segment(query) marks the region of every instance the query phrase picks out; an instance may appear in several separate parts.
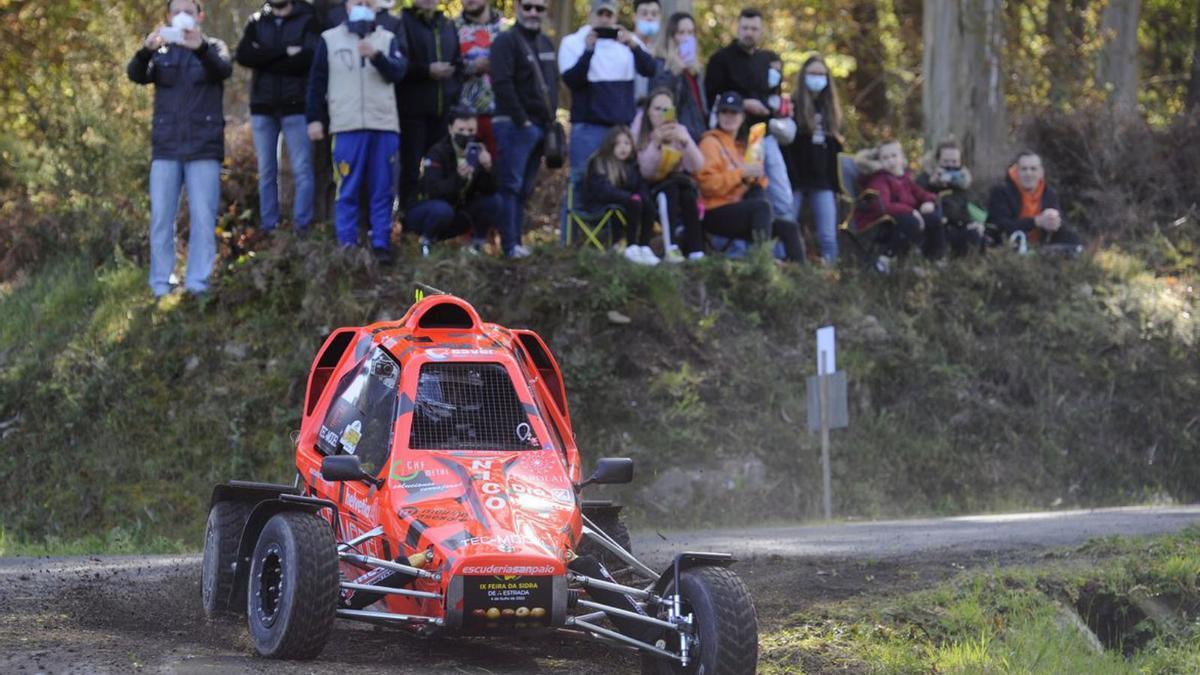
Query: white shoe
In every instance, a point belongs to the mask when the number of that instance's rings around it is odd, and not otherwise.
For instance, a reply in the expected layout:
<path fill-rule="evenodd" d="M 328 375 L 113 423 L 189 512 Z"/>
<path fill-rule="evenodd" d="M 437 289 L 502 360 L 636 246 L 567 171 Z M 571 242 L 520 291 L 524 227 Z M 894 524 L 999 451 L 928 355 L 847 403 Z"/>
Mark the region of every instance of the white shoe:
<path fill-rule="evenodd" d="M 623 252 L 623 256 L 632 263 L 639 264 L 643 264 L 642 256 L 639 245 L 627 245 Z"/>
<path fill-rule="evenodd" d="M 693 251 L 687 255 L 687 261 L 692 262 L 700 261 L 704 259 L 707 255 L 702 251 Z"/>
<path fill-rule="evenodd" d="M 653 251 L 649 246 L 640 246 L 641 252 L 641 263 L 652 266 L 658 265 L 661 261 L 661 260 Z"/>
<path fill-rule="evenodd" d="M 875 270 L 884 275 L 890 274 L 892 261 L 891 257 L 884 255 L 880 255 L 876 260 L 874 264 Z"/>
<path fill-rule="evenodd" d="M 508 258 L 517 259 L 526 258 L 532 254 L 530 249 L 520 244 L 513 247 L 507 254 Z"/>
<path fill-rule="evenodd" d="M 666 262 L 672 264 L 677 264 L 682 263 L 685 259 L 679 248 L 677 246 L 673 246 L 666 250 L 663 259 Z"/>

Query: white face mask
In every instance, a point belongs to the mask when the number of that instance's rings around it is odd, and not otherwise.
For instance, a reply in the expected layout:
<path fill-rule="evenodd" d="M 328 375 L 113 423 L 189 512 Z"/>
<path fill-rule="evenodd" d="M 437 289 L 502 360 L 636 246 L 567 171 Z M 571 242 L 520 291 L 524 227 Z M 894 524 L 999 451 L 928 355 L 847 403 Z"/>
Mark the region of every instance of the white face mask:
<path fill-rule="evenodd" d="M 353 5 L 348 12 L 348 21 L 354 22 L 361 21 L 369 22 L 375 20 L 375 14 L 369 7 L 362 5 Z"/>
<path fill-rule="evenodd" d="M 196 24 L 194 17 L 184 12 L 179 12 L 172 17 L 172 27 L 181 30 L 190 30 L 195 28 Z"/>

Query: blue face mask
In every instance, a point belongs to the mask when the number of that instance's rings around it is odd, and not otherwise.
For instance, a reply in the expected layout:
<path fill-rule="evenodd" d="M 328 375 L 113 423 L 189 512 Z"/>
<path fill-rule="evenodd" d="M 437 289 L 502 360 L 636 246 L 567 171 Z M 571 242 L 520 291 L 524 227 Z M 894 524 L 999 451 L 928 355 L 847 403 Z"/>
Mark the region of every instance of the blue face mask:
<path fill-rule="evenodd" d="M 660 22 L 638 19 L 636 22 L 636 31 L 639 35 L 643 35 L 647 37 L 653 37 L 657 35 L 660 29 Z"/>
<path fill-rule="evenodd" d="M 828 77 L 825 75 L 818 75 L 806 74 L 804 78 L 806 88 L 811 92 L 815 94 L 822 92 L 828 85 Z"/>
<path fill-rule="evenodd" d="M 779 86 L 782 80 L 782 76 L 779 70 L 773 68 L 768 71 L 768 88 L 773 89 Z"/>
<path fill-rule="evenodd" d="M 353 22 L 360 22 L 358 21 L 369 22 L 374 21 L 375 17 L 375 13 L 368 7 L 363 5 L 353 5 L 348 12 L 348 21 Z"/>

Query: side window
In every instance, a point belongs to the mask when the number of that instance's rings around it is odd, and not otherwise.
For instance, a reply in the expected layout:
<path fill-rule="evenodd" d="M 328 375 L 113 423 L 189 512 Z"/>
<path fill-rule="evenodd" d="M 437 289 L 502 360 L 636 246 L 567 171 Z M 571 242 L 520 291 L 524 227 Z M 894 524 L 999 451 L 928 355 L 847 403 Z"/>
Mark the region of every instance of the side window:
<path fill-rule="evenodd" d="M 373 475 L 384 467 L 390 449 L 397 410 L 397 387 L 401 368 L 385 351 L 377 348 L 361 363 L 338 383 L 337 395 L 324 420 L 318 436 L 318 449 L 326 454 L 353 454 L 359 457 L 364 469 Z"/>

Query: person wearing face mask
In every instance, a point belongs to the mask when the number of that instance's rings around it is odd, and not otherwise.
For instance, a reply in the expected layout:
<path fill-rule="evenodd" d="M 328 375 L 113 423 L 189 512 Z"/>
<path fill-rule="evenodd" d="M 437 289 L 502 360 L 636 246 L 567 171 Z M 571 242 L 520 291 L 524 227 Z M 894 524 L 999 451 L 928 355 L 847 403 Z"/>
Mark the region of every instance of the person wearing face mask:
<path fill-rule="evenodd" d="M 277 151 L 280 135 L 284 137 L 295 183 L 293 223 L 298 232 L 307 232 L 313 218 L 314 174 L 304 112 L 308 77 L 316 44 L 320 38 L 315 11 L 305 2 L 294 0 L 270 0 L 248 20 L 236 51 L 236 62 L 252 70 L 250 100 L 251 122 L 258 167 L 261 230 L 265 233 L 273 231 L 280 222 Z"/>
<path fill-rule="evenodd" d="M 936 195 L 920 187 L 912 177 L 903 148 L 897 140 L 886 140 L 872 151 L 859 152 L 855 159 L 863 180 L 863 192 L 872 194 L 872 198 L 856 211 L 855 226 L 859 231 L 877 226 L 876 241 L 882 246 L 883 252 L 875 262 L 876 269 L 882 273 L 889 273 L 895 258 L 905 256 L 912 245 L 919 245 L 928 259 L 940 258 L 944 252 L 945 240 L 941 212 Z"/>
<path fill-rule="evenodd" d="M 653 80 L 651 89 L 666 88 L 673 92 L 676 102 L 677 119 L 697 144 L 708 127 L 709 115 L 706 90 L 703 76 L 702 59 L 696 37 L 696 23 L 692 15 L 685 12 L 678 12 L 670 16 L 664 29 L 660 34 L 656 47 L 657 73 Z"/>
<path fill-rule="evenodd" d="M 167 6 L 168 25 L 160 25 L 147 36 L 127 66 L 127 76 L 135 83 L 155 86 L 151 140 L 152 154 L 149 182 L 151 208 L 150 241 L 151 254 L 149 280 L 152 291 L 158 298 L 170 292 L 175 260 L 175 225 L 181 191 L 186 187 L 190 213 L 188 257 L 184 287 L 192 294 L 206 293 L 216 253 L 215 225 L 220 195 L 220 166 L 224 156 L 223 82 L 233 73 L 229 50 L 222 41 L 204 35 L 200 26 L 204 18 L 201 5 L 194 0 L 170 0 Z"/>
<path fill-rule="evenodd" d="M 402 12 L 402 24 L 406 35 L 410 65 L 397 95 L 403 103 L 401 110 L 401 198 L 407 207 L 415 198 L 421 158 L 428 149 L 445 135 L 447 112 L 460 101 L 462 79 L 465 72 L 457 34 L 453 22 L 438 9 L 439 0 L 413 0 L 413 5 Z"/>
<path fill-rule="evenodd" d="M 346 0 L 346 23 L 323 32 L 314 56 L 307 98 L 306 115 L 310 140 L 319 141 L 328 133 L 332 136 L 332 156 L 337 186 L 334 224 L 338 241 L 344 247 L 358 246 L 359 193 L 363 182 L 367 184 L 371 244 L 374 254 L 381 264 L 390 264 L 391 215 L 395 189 L 396 157 L 399 145 L 399 122 L 394 84 L 402 79 L 408 64 L 395 34 L 376 23 L 376 0 Z"/>
<path fill-rule="evenodd" d="M 983 252 L 986 241 L 985 225 L 973 215 L 968 191 L 972 182 L 971 172 L 962 162 L 962 150 L 955 137 L 947 137 L 938 144 L 926 168 L 917 178 L 917 183 L 923 188 L 939 195 L 948 244 L 953 255 L 959 258 L 973 252 Z"/>
<path fill-rule="evenodd" d="M 617 23 L 618 6 L 615 0 L 592 0 L 588 23 L 575 32 L 563 37 L 559 45 L 558 65 L 563 81 L 571 92 L 571 127 L 568 148 L 570 193 L 578 196 L 588 160 L 613 126 L 628 126 L 636 113 L 636 99 L 634 95 L 634 79 L 637 74 L 648 78 L 654 74 L 656 65 L 653 57 L 635 35 Z M 561 218 L 561 241 L 565 244 L 568 232 L 567 221 L 568 195 L 563 196 Z"/>
<path fill-rule="evenodd" d="M 516 26 L 498 35 L 490 53 L 492 84 L 496 99 L 496 112 L 493 118 L 493 128 L 499 150 L 496 170 L 502 207 L 499 225 L 503 254 L 511 258 L 524 258 L 532 252 L 522 244 L 525 202 L 532 193 L 543 153 L 546 130 L 554 121 L 558 100 L 559 82 L 554 45 L 541 29 L 548 12 L 548 0 L 520 0 L 516 7 Z"/>
<path fill-rule="evenodd" d="M 763 13 L 756 8 L 745 8 L 739 14 L 736 39 L 711 56 L 706 69 L 705 80 L 709 90 L 718 92 L 729 91 L 737 92 L 745 101 L 746 125 L 751 126 L 758 123 L 769 123 L 780 112 L 782 103 L 781 90 L 782 75 L 779 55 L 761 48 L 765 40 Z M 765 172 L 768 180 L 767 197 L 775 216 L 789 219 L 793 208 L 792 188 L 774 127 L 763 144 Z"/>
<path fill-rule="evenodd" d="M 812 213 L 822 259 L 827 262 L 835 262 L 838 256 L 836 200 L 838 155 L 842 150 L 842 114 L 837 93 L 830 81 L 828 68 L 820 55 L 812 55 L 805 61 L 798 77 L 792 99 L 793 118 L 797 129 L 794 141 L 782 149 L 793 191 L 793 217 L 799 221 L 804 203 L 808 203 Z"/>
<path fill-rule="evenodd" d="M 1021 232 L 1029 245 L 1050 244 L 1070 246 L 1081 248 L 1085 242 L 1074 230 L 1064 222 L 1058 194 L 1045 180 L 1045 173 L 1040 155 L 1030 150 L 1023 150 L 1017 157 L 1002 183 L 991 190 L 988 203 L 988 221 L 1000 229 L 1006 238 Z"/>
<path fill-rule="evenodd" d="M 500 32 L 506 28 L 500 12 L 491 6 L 491 0 L 463 0 L 463 13 L 454 20 L 464 65 L 464 77 L 460 103 L 474 110 L 478 118 L 479 135 L 491 153 L 496 155 L 496 147 L 492 125 L 492 116 L 495 111 L 495 97 L 491 82 L 490 49 Z"/>
<path fill-rule="evenodd" d="M 661 31 L 661 16 L 662 10 L 659 0 L 634 0 L 635 35 L 647 49 L 656 43 L 657 38 Z M 634 79 L 634 92 L 635 100 L 640 100 L 647 95 L 654 75 L 648 77 L 637 73 Z"/>
<path fill-rule="evenodd" d="M 456 237 L 469 231 L 473 234 L 472 250 L 481 251 L 488 231 L 496 225 L 500 209 L 500 202 L 493 173 L 493 157 L 478 137 L 477 118 L 473 109 L 460 105 L 452 110 L 448 135 L 433 145 L 422 160 L 418 186 L 419 200 L 408 212 L 406 222 L 419 236 L 423 255 L 429 255 L 431 243 Z"/>

